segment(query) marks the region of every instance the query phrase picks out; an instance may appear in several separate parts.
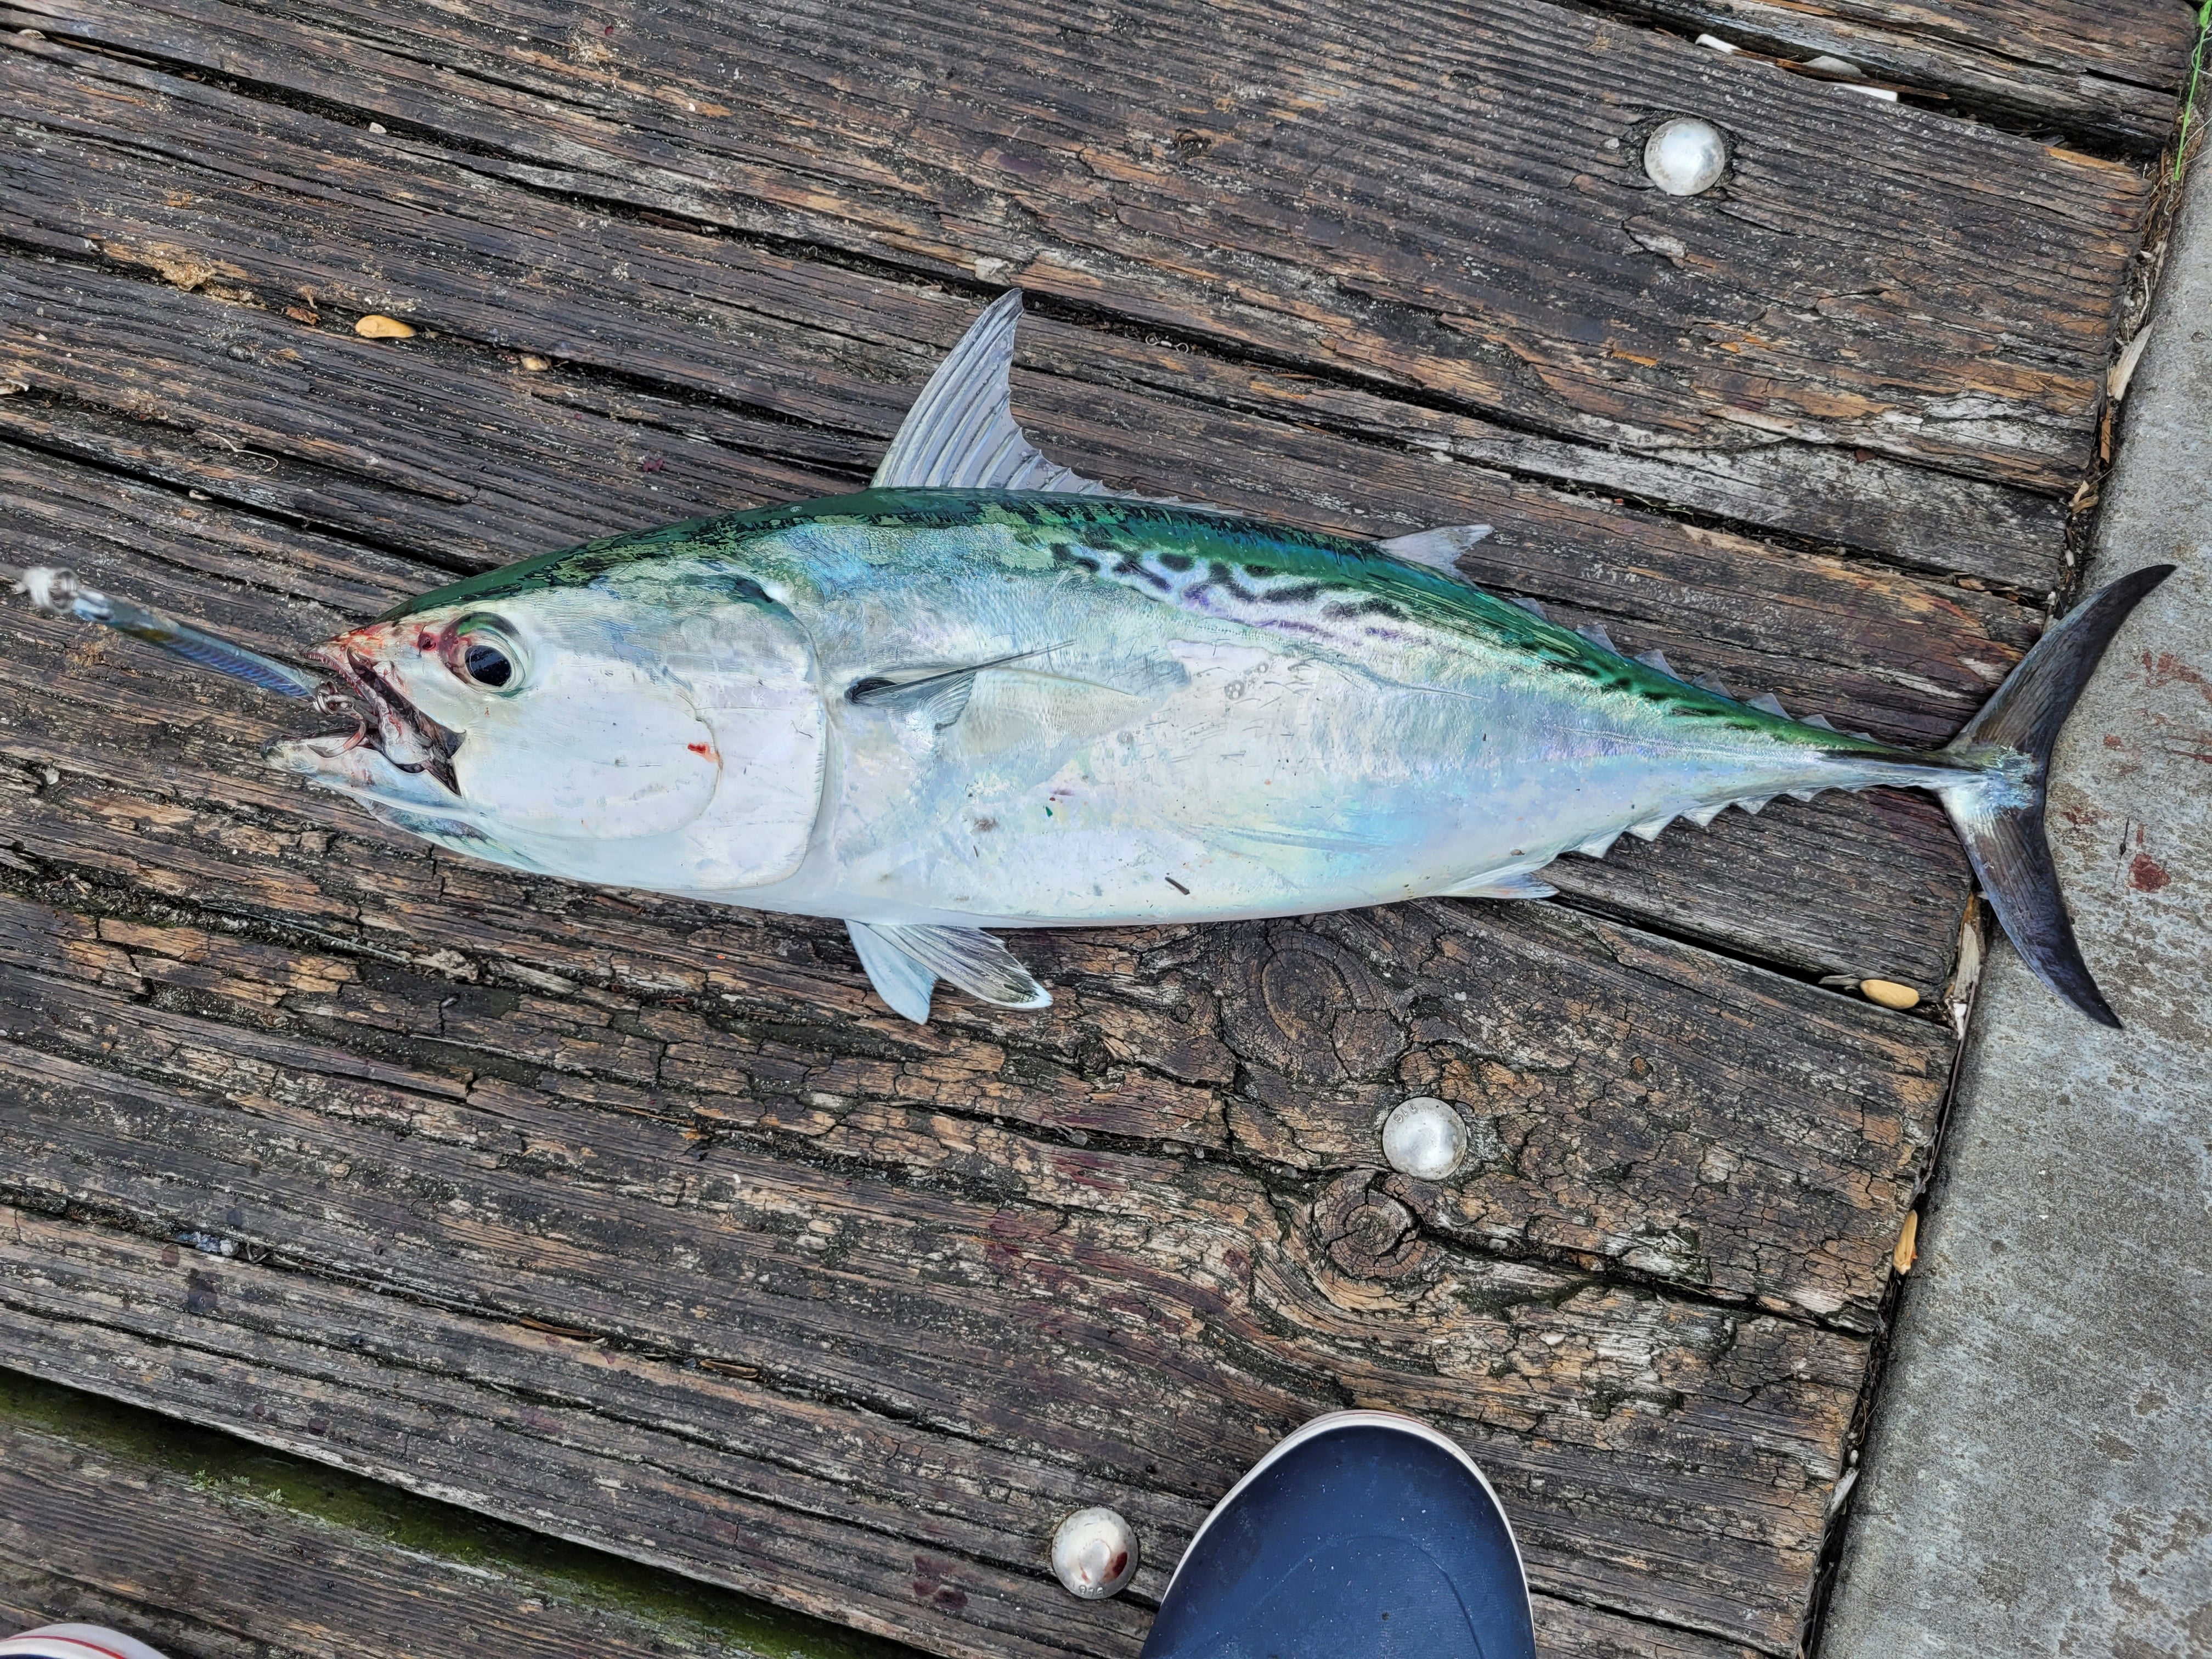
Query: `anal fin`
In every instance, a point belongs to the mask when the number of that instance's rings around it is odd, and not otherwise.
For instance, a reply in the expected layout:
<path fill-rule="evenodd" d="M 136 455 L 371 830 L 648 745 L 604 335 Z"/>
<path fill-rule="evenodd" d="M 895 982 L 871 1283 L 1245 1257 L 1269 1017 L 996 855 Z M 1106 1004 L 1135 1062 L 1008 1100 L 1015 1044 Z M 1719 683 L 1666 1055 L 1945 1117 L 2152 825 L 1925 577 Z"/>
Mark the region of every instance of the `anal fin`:
<path fill-rule="evenodd" d="M 1051 997 L 998 939 L 977 928 L 919 924 L 868 923 L 848 921 L 848 929 L 877 992 L 893 1010 L 917 1024 L 927 1024 L 931 988 L 939 977 L 984 1002 L 1007 1008 L 1036 1009 L 1050 1006 Z"/>
<path fill-rule="evenodd" d="M 1554 896 L 1558 890 L 1527 872 L 1480 879 L 1470 884 L 1455 886 L 1448 890 L 1449 896 L 1501 899 L 1540 899 Z"/>

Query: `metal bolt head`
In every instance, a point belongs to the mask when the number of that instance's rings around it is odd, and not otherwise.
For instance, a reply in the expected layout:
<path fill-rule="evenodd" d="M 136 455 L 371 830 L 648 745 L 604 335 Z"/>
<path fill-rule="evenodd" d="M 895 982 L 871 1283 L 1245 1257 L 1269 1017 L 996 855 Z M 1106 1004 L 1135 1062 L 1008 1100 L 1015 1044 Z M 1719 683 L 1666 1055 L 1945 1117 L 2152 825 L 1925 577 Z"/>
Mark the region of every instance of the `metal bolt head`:
<path fill-rule="evenodd" d="M 1382 1149 L 1387 1162 L 1395 1172 L 1421 1180 L 1440 1181 L 1453 1173 L 1465 1158 L 1469 1136 L 1458 1112 L 1449 1103 L 1435 1097 L 1418 1097 L 1405 1100 L 1389 1115 L 1382 1131 Z"/>
<path fill-rule="evenodd" d="M 1128 1584 L 1139 1565 L 1139 1547 L 1134 1530 L 1119 1513 L 1109 1508 L 1091 1506 L 1072 1514 L 1060 1524 L 1052 1544 L 1052 1563 L 1055 1574 L 1067 1591 L 1081 1599 L 1101 1599 L 1115 1595 Z"/>
<path fill-rule="evenodd" d="M 1717 129 L 1706 122 L 1691 118 L 1677 118 L 1662 124 L 1648 139 L 1644 154 L 1644 168 L 1652 183 L 1667 194 L 1685 198 L 1702 193 L 1717 183 L 1728 166 L 1729 155 L 1725 140 Z"/>

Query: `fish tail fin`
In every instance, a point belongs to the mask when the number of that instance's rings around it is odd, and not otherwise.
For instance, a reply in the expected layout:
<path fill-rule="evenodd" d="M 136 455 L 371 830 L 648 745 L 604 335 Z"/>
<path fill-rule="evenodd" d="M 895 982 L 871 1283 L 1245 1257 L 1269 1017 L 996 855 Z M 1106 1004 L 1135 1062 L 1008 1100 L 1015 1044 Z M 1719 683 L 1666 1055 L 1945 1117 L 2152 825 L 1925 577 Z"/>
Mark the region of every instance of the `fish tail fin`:
<path fill-rule="evenodd" d="M 2057 734 L 2115 635 L 2138 603 L 2174 570 L 2172 564 L 2138 569 L 2095 592 L 2045 633 L 1945 753 L 1971 766 L 1953 782 L 1936 784 L 1997 919 L 2021 955 L 2045 985 L 2094 1021 L 2117 1029 L 2121 1023 L 2097 987 L 2080 951 L 2063 898 L 2045 827 L 2049 758 Z"/>

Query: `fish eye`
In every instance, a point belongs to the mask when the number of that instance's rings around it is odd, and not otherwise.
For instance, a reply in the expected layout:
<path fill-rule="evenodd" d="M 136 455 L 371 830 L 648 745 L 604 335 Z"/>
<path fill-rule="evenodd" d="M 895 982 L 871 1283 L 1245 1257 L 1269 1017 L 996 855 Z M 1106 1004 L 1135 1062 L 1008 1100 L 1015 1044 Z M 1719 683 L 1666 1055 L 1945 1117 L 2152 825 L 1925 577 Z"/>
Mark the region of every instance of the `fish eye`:
<path fill-rule="evenodd" d="M 520 688 L 526 663 L 520 647 L 495 618 L 472 617 L 462 620 L 453 630 L 444 655 L 448 667 L 461 680 L 477 688 L 500 693 L 510 693 Z"/>
<path fill-rule="evenodd" d="M 490 641 L 478 640 L 467 642 L 464 656 L 464 671 L 471 679 L 480 684 L 494 688 L 504 687 L 512 677 L 512 661 Z"/>

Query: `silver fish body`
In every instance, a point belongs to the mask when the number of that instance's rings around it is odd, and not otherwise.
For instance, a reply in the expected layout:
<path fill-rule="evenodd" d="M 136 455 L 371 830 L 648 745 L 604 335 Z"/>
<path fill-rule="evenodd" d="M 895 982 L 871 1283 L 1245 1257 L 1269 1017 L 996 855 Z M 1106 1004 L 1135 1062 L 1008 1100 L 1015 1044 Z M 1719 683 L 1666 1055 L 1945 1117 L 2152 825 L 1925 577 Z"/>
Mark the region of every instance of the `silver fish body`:
<path fill-rule="evenodd" d="M 271 759 L 428 838 L 523 869 L 846 921 L 876 986 L 898 1011 L 924 1019 L 937 978 L 1012 1007 L 1050 999 L 984 929 L 1305 915 L 1429 895 L 1534 898 L 1553 859 L 1784 794 L 1899 784 L 1942 793 L 2010 930 L 2046 941 L 2038 969 L 2094 1017 L 2110 1018 L 2073 949 L 2040 841 L 2041 763 L 2066 705 L 2139 592 L 2049 637 L 1959 744 L 1923 755 L 1829 729 L 1696 685 L 1475 588 L 1452 568 L 1476 526 L 1369 544 L 1191 506 L 1109 495 L 1030 449 L 1006 410 L 1014 302 L 990 310 L 927 388 L 868 491 L 619 537 L 452 584 L 330 644 L 320 657 L 373 715 L 360 736 L 277 745 Z"/>
<path fill-rule="evenodd" d="M 1219 920 L 1322 911 L 1432 894 L 1534 896 L 1531 874 L 1571 848 L 1601 852 L 1617 835 L 1791 791 L 1918 781 L 1956 767 L 1788 720 L 1685 684 L 1461 582 L 1348 541 L 1168 506 L 1077 496 L 943 490 L 877 492 L 697 526 L 685 542 L 600 550 L 632 631 L 735 576 L 759 586 L 805 635 L 822 733 L 821 793 L 802 859 L 780 880 L 684 890 L 791 912 L 870 921 L 1011 927 Z M 465 600 L 496 607 L 527 594 L 528 568 Z M 702 708 L 732 698 L 711 667 L 691 681 Z M 653 871 L 635 866 L 615 878 L 654 887 Z"/>

